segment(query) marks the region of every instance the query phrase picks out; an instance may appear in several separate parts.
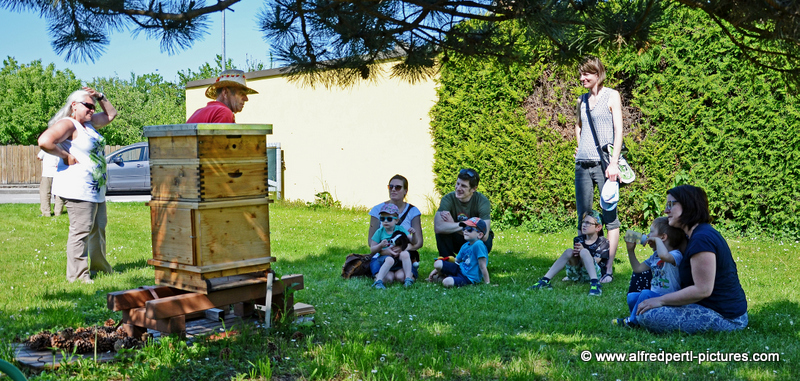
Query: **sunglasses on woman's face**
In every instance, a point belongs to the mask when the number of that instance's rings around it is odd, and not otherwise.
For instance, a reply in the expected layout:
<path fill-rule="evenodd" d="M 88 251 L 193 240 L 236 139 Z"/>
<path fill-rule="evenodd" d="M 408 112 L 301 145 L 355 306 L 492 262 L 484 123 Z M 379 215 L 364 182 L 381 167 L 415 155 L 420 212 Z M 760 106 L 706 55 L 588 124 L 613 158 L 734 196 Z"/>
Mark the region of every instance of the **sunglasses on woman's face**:
<path fill-rule="evenodd" d="M 391 192 L 392 190 L 396 191 L 399 191 L 403 189 L 403 185 L 394 185 L 390 184 L 389 183 L 388 188 Z"/>
<path fill-rule="evenodd" d="M 379 219 L 382 222 L 390 222 L 395 220 L 399 218 L 398 217 L 390 216 L 380 216 Z"/>
<path fill-rule="evenodd" d="M 81 104 L 89 110 L 94 111 L 95 109 L 95 105 L 94 103 L 82 102 L 78 102 Z"/>

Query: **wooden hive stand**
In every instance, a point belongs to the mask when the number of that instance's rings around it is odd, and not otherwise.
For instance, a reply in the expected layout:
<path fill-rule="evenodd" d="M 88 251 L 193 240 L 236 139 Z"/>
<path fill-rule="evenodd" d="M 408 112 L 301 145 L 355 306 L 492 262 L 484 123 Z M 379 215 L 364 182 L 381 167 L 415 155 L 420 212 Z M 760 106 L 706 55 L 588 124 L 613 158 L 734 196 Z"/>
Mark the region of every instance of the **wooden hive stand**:
<path fill-rule="evenodd" d="M 122 325 L 128 335 L 139 338 L 149 329 L 171 334 L 173 333 L 182 334 L 186 332 L 186 321 L 207 316 L 204 311 L 216 308 L 227 310 L 228 306 L 234 305 L 234 314 L 241 317 L 247 317 L 253 314 L 256 304 L 266 305 L 267 282 L 255 282 L 250 279 L 240 283 L 233 282 L 222 284 L 220 289 L 213 289 L 206 294 L 191 292 L 166 286 L 144 286 L 137 289 L 108 293 L 107 298 L 107 307 L 113 311 L 123 311 Z M 304 288 L 303 276 L 298 274 L 284 276 L 272 284 L 271 308 L 274 313 L 272 320 L 276 321 L 284 316 L 299 315 L 314 313 L 313 306 L 297 303 L 298 310 L 295 314 L 293 292 Z"/>

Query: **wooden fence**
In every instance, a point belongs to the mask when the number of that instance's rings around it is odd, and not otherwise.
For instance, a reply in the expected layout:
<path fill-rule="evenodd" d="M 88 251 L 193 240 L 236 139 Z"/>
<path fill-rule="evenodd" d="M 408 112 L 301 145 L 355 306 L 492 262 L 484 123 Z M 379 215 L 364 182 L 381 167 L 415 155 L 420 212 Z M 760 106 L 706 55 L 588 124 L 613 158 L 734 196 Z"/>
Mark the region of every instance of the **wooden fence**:
<path fill-rule="evenodd" d="M 42 173 L 42 165 L 37 156 L 40 147 L 33 145 L 28 146 L 0 146 L 0 184 L 38 184 Z M 123 146 L 105 146 L 105 153 L 108 154 L 122 147 Z"/>

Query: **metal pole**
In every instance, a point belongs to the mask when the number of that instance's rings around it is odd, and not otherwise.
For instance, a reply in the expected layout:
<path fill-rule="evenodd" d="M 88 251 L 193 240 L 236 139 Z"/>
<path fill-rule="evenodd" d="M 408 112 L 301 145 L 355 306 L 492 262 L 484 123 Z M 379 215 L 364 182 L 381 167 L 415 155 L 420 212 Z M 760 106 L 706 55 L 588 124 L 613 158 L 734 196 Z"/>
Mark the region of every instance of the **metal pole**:
<path fill-rule="evenodd" d="M 222 71 L 226 70 L 226 47 L 225 36 L 226 32 L 225 27 L 225 11 L 223 8 L 222 13 L 222 61 L 221 63 Z"/>

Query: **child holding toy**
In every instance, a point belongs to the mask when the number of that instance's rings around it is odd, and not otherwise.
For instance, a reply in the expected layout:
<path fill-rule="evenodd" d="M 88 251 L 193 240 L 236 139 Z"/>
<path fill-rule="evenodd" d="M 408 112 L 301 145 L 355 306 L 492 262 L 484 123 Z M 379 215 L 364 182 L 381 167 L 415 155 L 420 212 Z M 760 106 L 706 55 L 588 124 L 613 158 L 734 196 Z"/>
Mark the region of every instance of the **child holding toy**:
<path fill-rule="evenodd" d="M 573 248 L 565 250 L 548 271 L 536 284 L 529 288 L 533 290 L 545 289 L 552 290 L 551 279 L 566 267 L 566 276 L 562 281 L 590 282 L 589 296 L 601 296 L 602 290 L 598 278 L 601 274 L 605 274 L 606 270 L 609 252 L 609 241 L 602 235 L 603 221 L 599 212 L 591 210 L 582 214 L 581 235 L 573 239 Z"/>
<path fill-rule="evenodd" d="M 375 279 L 372 286 L 378 289 L 385 289 L 385 285 L 395 281 L 403 281 L 406 288 L 414 284 L 414 279 L 417 275 L 411 261 L 409 253 L 406 249 L 409 243 L 416 244 L 419 237 L 413 228 L 406 229 L 397 224 L 399 219 L 399 210 L 397 206 L 387 202 L 380 210 L 379 219 L 382 226 L 375 232 L 370 241 L 371 254 L 375 254 L 370 263 L 370 268 Z M 410 234 L 411 240 L 407 239 Z"/>
<path fill-rule="evenodd" d="M 667 217 L 659 217 L 654 220 L 650 228 L 650 232 L 645 239 L 654 252 L 645 262 L 639 262 L 635 255 L 636 239 L 627 233 L 625 239 L 629 257 L 633 271 L 639 273 L 652 269 L 651 289 L 638 292 L 632 292 L 627 295 L 627 303 L 631 312 L 630 317 L 613 319 L 611 324 L 630 327 L 638 325 L 636 318 L 636 310 L 641 301 L 660 296 L 680 290 L 680 279 L 678 267 L 684 257 L 679 249 L 686 243 L 686 234 L 680 229 L 670 226 Z"/>
<path fill-rule="evenodd" d="M 473 217 L 459 224 L 466 242 L 460 249 L 454 262 L 444 258 L 437 259 L 434 264 L 434 269 L 428 277 L 428 281 L 441 281 L 444 287 L 459 287 L 483 282 L 489 285 L 490 281 L 488 270 L 488 250 L 482 239 L 486 233 L 487 227 L 486 223 L 477 217 Z"/>

